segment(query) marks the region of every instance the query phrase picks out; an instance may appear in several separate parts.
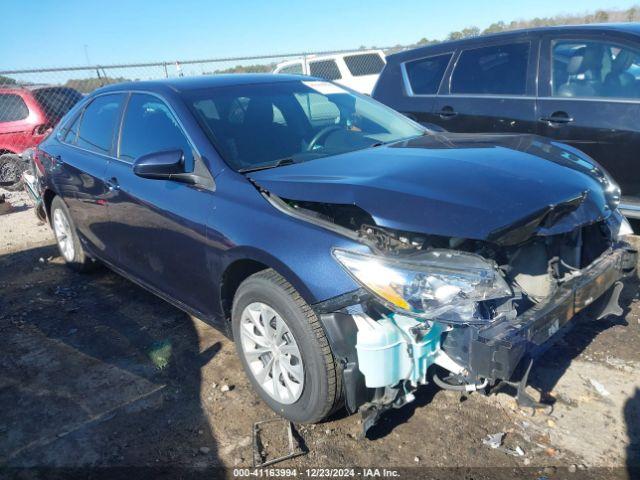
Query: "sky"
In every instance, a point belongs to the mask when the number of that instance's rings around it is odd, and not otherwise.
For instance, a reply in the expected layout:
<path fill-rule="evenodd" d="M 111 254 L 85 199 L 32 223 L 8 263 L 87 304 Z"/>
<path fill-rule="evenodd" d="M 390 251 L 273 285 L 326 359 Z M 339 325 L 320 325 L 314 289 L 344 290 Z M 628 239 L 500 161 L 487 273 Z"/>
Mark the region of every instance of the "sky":
<path fill-rule="evenodd" d="M 166 1 L 160 0 L 4 0 L 0 20 L 0 31 L 5 32 L 0 47 L 0 70 L 61 66 L 77 66 L 91 64 L 105 64 L 185 59 L 194 59 L 353 48 L 363 45 L 387 46 L 414 43 L 423 37 L 442 39 L 451 31 L 474 25 L 483 28 L 498 20 L 508 21 L 568 13 L 582 13 L 603 8 L 627 8 L 640 2 L 636 0 L 537 0 L 515 1 L 491 0 L 371 0 L 367 1 L 331 0 L 262 0 L 209 1 L 199 0 Z"/>

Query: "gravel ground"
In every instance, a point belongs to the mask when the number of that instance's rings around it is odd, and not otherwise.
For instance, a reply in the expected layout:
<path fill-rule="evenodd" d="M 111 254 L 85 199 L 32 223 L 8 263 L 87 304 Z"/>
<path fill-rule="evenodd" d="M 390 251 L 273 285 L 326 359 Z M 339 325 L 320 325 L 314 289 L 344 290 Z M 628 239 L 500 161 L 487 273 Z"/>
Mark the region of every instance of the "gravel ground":
<path fill-rule="evenodd" d="M 39 224 L 23 193 L 7 193 L 14 211 L 0 216 L 0 418 L 0 468 L 45 467 L 153 467 L 207 471 L 206 467 L 252 465 L 252 424 L 275 416 L 254 394 L 243 374 L 232 343 L 209 325 L 182 312 L 106 269 L 85 276 L 67 270 L 58 254 L 48 226 Z M 359 417 L 340 413 L 323 424 L 296 427 L 309 453 L 276 465 L 280 467 L 366 467 L 413 468 L 405 479 L 429 471 L 428 467 L 456 467 L 470 478 L 497 474 L 555 478 L 559 476 L 629 478 L 640 462 L 640 324 L 637 281 L 628 281 L 624 293 L 625 316 L 596 322 L 586 314 L 533 368 L 530 386 L 556 400 L 551 415 L 521 411 L 507 394 L 462 396 L 428 386 L 420 389 L 414 403 L 388 413 L 364 440 Z M 266 429 L 263 447 L 268 458 L 281 454 L 285 444 L 277 428 Z M 501 449 L 482 444 L 485 436 L 505 432 Z M 462 472 L 458 470 L 434 470 L 438 472 Z"/>

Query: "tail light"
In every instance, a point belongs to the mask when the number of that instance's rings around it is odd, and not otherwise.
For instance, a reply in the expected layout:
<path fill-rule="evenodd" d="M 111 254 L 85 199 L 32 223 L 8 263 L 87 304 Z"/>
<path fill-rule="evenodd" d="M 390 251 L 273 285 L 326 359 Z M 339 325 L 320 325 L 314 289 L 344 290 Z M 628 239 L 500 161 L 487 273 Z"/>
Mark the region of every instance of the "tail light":
<path fill-rule="evenodd" d="M 35 147 L 33 150 L 32 157 L 33 163 L 40 173 L 43 174 L 45 173 L 45 169 L 42 163 L 42 154 L 39 148 Z"/>

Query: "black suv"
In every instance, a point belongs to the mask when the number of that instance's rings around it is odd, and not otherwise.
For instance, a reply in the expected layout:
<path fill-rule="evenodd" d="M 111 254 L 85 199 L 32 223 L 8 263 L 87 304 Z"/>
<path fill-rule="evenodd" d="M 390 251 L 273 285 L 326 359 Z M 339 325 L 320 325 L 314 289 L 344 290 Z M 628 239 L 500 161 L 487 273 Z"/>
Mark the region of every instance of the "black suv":
<path fill-rule="evenodd" d="M 373 97 L 423 124 L 432 124 L 454 132 L 518 132 L 538 134 L 569 144 L 587 153 L 604 166 L 621 186 L 623 196 L 621 209 L 629 217 L 640 218 L 640 169 L 636 164 L 640 159 L 640 24 L 618 24 L 554 27 L 516 31 L 437 44 L 395 54 L 389 57 L 373 93 Z"/>

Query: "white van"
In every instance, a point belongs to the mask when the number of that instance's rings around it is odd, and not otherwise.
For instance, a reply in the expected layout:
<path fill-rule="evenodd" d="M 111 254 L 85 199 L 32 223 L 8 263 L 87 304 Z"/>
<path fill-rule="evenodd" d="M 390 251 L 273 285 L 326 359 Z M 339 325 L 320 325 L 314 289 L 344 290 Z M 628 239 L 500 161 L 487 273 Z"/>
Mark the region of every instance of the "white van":
<path fill-rule="evenodd" d="M 334 81 L 361 93 L 370 95 L 380 73 L 386 64 L 385 55 L 381 50 L 363 50 L 351 52 L 318 56 L 309 56 L 281 63 L 275 68 L 274 73 L 308 75 Z"/>

